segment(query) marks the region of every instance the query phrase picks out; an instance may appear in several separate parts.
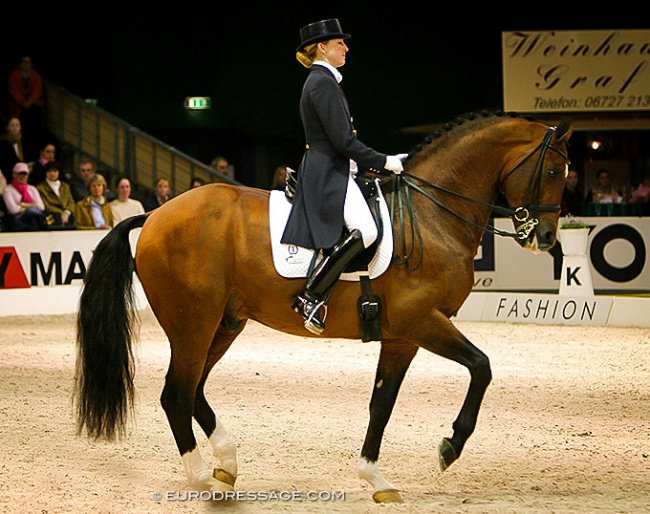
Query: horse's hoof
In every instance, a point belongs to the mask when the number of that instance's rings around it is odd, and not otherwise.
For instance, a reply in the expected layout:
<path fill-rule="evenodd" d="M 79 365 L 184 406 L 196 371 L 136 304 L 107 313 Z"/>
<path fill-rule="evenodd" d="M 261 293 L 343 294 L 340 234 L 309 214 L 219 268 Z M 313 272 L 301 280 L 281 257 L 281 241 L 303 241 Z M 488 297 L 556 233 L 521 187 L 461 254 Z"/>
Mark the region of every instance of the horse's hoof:
<path fill-rule="evenodd" d="M 376 503 L 403 503 L 403 499 L 399 493 L 396 489 L 386 489 L 388 490 L 377 491 L 373 494 L 373 498 Z"/>
<path fill-rule="evenodd" d="M 438 447 L 439 461 L 441 471 L 445 471 L 453 462 L 457 460 L 458 456 L 456 452 L 449 439 L 443 438 Z"/>
<path fill-rule="evenodd" d="M 221 487 L 229 487 L 229 489 L 218 489 L 221 490 L 233 490 L 236 479 L 232 474 L 220 468 L 214 468 L 213 472 L 213 476 L 216 481 L 223 485 Z"/>

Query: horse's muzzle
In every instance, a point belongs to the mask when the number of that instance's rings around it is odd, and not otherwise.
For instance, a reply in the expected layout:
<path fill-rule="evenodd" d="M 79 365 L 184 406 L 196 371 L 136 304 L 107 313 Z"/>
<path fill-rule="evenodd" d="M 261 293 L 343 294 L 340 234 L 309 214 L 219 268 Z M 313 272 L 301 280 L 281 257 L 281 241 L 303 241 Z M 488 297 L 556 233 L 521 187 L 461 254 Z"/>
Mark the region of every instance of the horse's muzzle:
<path fill-rule="evenodd" d="M 556 241 L 557 226 L 552 222 L 541 219 L 534 232 L 535 234 L 537 245 L 537 249 L 541 251 L 548 251 L 555 245 Z"/>

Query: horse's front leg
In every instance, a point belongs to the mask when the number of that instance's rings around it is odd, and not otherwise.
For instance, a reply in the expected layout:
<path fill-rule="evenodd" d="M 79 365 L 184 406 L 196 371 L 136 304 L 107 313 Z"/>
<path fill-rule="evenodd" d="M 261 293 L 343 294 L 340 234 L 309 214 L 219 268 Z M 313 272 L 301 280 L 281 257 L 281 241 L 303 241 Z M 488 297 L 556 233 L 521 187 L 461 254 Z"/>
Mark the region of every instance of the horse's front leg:
<path fill-rule="evenodd" d="M 442 471 L 446 470 L 454 461 L 458 459 L 468 439 L 475 429 L 480 408 L 485 392 L 491 380 L 491 371 L 489 359 L 482 351 L 477 348 L 462 334 L 458 330 L 448 318 L 441 313 L 437 313 L 437 319 L 433 321 L 436 328 L 431 337 L 426 339 L 422 347 L 436 354 L 454 361 L 466 367 L 470 374 L 470 384 L 463 404 L 458 416 L 452 425 L 454 430 L 452 438 L 443 438 L 438 448 L 440 466 Z"/>
<path fill-rule="evenodd" d="M 359 476 L 373 487 L 373 499 L 378 503 L 402 502 L 402 498 L 396 488 L 382 477 L 377 464 L 382 440 L 385 428 L 389 420 L 401 385 L 405 375 L 419 347 L 408 343 L 392 342 L 382 342 L 374 386 L 370 404 L 370 419 L 365 440 L 362 449 L 359 464 Z"/>

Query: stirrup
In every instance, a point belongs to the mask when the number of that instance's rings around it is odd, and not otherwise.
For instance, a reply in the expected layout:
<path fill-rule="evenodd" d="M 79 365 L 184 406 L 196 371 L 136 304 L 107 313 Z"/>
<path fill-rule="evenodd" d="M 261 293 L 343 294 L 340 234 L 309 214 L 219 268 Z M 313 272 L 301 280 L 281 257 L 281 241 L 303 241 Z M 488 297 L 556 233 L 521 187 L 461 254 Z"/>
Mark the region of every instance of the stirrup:
<path fill-rule="evenodd" d="M 295 300 L 292 306 L 293 310 L 299 314 L 304 318 L 304 327 L 310 332 L 316 335 L 320 335 L 325 331 L 325 326 L 318 315 L 321 307 L 325 306 L 325 318 L 327 313 L 324 299 L 318 300 L 312 297 L 316 301 L 311 301 L 301 293 Z"/>

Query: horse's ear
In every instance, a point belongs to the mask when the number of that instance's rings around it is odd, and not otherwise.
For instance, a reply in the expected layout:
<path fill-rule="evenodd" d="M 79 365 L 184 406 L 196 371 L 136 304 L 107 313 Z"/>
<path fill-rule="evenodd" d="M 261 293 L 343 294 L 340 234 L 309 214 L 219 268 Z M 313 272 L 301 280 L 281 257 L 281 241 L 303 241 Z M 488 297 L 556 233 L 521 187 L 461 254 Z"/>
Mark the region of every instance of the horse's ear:
<path fill-rule="evenodd" d="M 557 127 L 555 132 L 554 139 L 555 143 L 567 142 L 571 135 L 573 130 L 573 122 L 568 119 L 563 119 Z"/>

